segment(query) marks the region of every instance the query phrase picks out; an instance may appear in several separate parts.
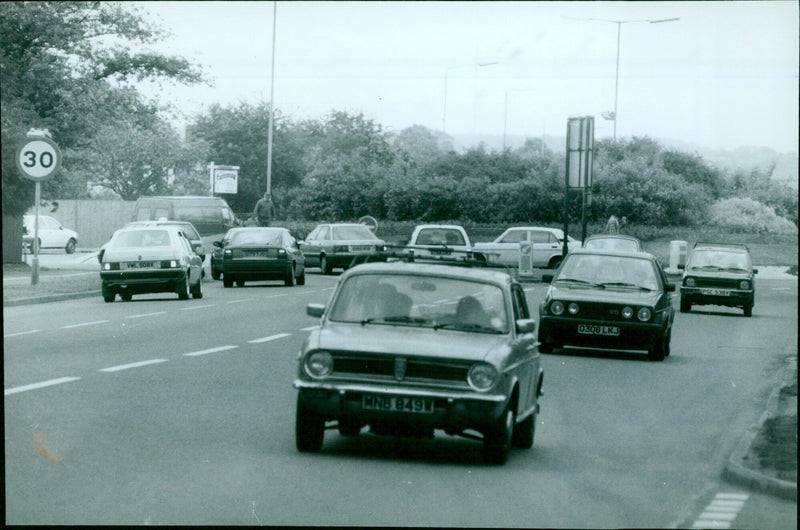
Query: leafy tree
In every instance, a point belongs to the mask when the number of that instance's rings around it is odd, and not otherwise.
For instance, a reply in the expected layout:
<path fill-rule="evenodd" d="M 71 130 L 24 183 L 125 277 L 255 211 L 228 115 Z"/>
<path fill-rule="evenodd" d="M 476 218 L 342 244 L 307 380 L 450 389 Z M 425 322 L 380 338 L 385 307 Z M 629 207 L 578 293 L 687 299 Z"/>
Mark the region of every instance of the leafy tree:
<path fill-rule="evenodd" d="M 720 171 L 707 165 L 699 155 L 683 153 L 675 150 L 668 150 L 662 154 L 662 163 L 665 170 L 675 175 L 682 177 L 686 182 L 700 185 L 704 187 L 715 200 L 723 193 L 724 189 L 725 183 Z"/>
<path fill-rule="evenodd" d="M 444 152 L 443 145 L 443 139 L 436 132 L 421 125 L 414 125 L 403 130 L 394 136 L 392 145 L 399 155 L 406 155 L 407 159 L 416 165 L 426 165 L 432 162 Z"/>

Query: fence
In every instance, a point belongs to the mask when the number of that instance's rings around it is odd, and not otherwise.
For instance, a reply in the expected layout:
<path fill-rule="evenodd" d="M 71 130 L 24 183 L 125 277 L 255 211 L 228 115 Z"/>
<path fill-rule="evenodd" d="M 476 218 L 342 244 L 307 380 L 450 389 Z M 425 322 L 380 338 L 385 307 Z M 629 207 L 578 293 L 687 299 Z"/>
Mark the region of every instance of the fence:
<path fill-rule="evenodd" d="M 112 236 L 114 231 L 132 220 L 134 211 L 135 201 L 108 200 L 58 200 L 45 207 L 40 206 L 38 214 L 54 217 L 65 227 L 76 231 L 79 237 L 78 248 L 98 248 Z M 34 214 L 36 208 L 30 208 L 26 214 Z M 58 206 L 52 211 L 56 202 Z"/>

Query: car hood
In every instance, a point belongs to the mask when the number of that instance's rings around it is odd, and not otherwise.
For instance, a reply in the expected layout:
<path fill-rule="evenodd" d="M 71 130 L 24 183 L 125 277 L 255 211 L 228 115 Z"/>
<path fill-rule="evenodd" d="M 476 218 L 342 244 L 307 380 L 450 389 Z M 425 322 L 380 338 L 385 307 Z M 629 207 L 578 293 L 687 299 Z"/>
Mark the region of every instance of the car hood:
<path fill-rule="evenodd" d="M 378 324 L 350 324 L 329 322 L 324 328 L 315 331 L 309 338 L 309 348 L 337 351 L 344 351 L 382 353 L 433 358 L 449 358 L 470 361 L 488 360 L 490 353 L 503 346 L 509 340 L 507 335 L 475 333 L 450 330 Z"/>
<path fill-rule="evenodd" d="M 722 271 L 713 271 L 697 269 L 690 269 L 685 271 L 683 276 L 684 278 L 689 276 L 697 278 L 731 279 L 738 280 L 750 279 L 752 276 L 752 272 L 748 271 L 730 271 L 726 270 Z"/>
<path fill-rule="evenodd" d="M 595 302 L 616 304 L 647 305 L 655 305 L 661 295 L 661 291 L 643 291 L 627 288 L 608 287 L 604 289 L 591 287 L 569 287 L 551 286 L 547 298 L 548 300 L 553 299 L 574 301 L 581 302 Z"/>
<path fill-rule="evenodd" d="M 171 247 L 160 248 L 156 247 L 137 247 L 121 248 L 117 249 L 112 247 L 105 250 L 103 257 L 103 262 L 116 261 L 138 261 L 142 260 L 146 261 L 179 259 L 179 254 Z"/>

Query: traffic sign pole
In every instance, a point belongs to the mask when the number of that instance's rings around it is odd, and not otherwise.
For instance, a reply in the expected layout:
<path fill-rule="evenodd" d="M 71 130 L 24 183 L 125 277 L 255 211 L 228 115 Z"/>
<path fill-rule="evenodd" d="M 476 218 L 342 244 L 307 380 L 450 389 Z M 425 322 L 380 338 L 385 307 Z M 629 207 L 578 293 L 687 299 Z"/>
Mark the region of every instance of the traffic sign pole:
<path fill-rule="evenodd" d="M 31 285 L 37 285 L 39 281 L 39 240 L 38 236 L 40 193 L 41 186 L 39 181 L 35 181 L 35 206 L 34 229 L 34 238 L 32 242 L 33 249 L 33 253 L 31 273 Z"/>

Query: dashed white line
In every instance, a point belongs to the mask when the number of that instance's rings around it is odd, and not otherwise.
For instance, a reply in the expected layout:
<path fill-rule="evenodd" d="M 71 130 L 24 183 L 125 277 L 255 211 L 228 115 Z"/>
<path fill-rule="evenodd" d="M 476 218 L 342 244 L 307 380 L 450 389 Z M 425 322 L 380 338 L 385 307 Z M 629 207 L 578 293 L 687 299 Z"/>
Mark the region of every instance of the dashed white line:
<path fill-rule="evenodd" d="M 125 318 L 131 319 L 140 318 L 159 315 L 166 314 L 166 311 L 159 311 L 161 312 L 156 312 L 140 314 L 126 316 Z"/>
<path fill-rule="evenodd" d="M 311 326 L 299 329 L 302 331 L 313 331 L 319 328 L 318 324 L 313 326 Z"/>
<path fill-rule="evenodd" d="M 275 340 L 286 337 L 291 336 L 291 333 L 282 333 L 274 335 L 257 339 L 249 340 L 248 342 L 253 344 L 262 343 Z"/>
<path fill-rule="evenodd" d="M 240 299 L 228 301 L 225 303 L 229 304 L 232 304 L 244 302 L 252 300 L 252 298 L 246 298 L 244 299 Z"/>
<path fill-rule="evenodd" d="M 4 335 L 4 338 L 12 337 L 17 336 L 30 334 L 39 332 L 42 330 L 35 329 L 34 330 L 30 330 L 21 332 L 13 333 Z"/>
<path fill-rule="evenodd" d="M 736 518 L 749 497 L 749 494 L 729 493 L 718 493 L 715 497 L 693 524 L 692 528 L 704 529 L 713 528 L 730 528 L 733 522 Z"/>
<path fill-rule="evenodd" d="M 189 310 L 193 310 L 203 308 L 214 307 L 214 304 L 206 304 L 208 305 L 203 305 L 187 307 L 179 309 L 185 311 Z"/>
<path fill-rule="evenodd" d="M 81 379 L 78 377 L 64 377 L 55 379 L 23 386 L 8 389 L 4 390 L 4 395 L 9 395 L 30 390 L 51 386 L 73 381 Z"/>
<path fill-rule="evenodd" d="M 239 347 L 235 345 L 225 345 L 227 346 L 222 346 L 208 349 L 199 351 L 192 352 L 183 354 L 185 356 L 197 356 L 224 351 L 237 348 Z"/>
<path fill-rule="evenodd" d="M 151 360 L 110 367 L 98 370 L 104 372 L 114 372 L 122 370 L 140 367 L 158 363 L 167 362 L 167 359 L 155 359 Z"/>
<path fill-rule="evenodd" d="M 64 326 L 61 327 L 61 329 L 68 329 L 80 327 L 93 325 L 105 323 L 109 322 L 109 320 L 100 320 L 96 321 L 88 322 L 76 324 Z"/>

